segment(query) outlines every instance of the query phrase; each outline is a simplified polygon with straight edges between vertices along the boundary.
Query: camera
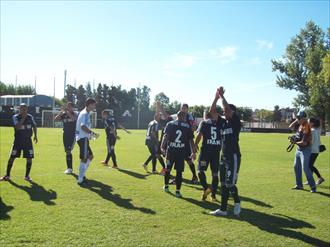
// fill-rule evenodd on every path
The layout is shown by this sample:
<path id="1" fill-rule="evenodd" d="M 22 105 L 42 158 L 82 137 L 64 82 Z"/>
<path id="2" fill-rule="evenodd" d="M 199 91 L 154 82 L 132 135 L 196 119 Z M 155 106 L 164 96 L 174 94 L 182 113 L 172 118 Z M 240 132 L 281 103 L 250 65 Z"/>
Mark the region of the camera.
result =
<path id="1" fill-rule="evenodd" d="M 299 137 L 296 135 L 291 135 L 293 136 L 289 136 L 288 139 L 291 143 L 295 143 L 299 141 Z"/>

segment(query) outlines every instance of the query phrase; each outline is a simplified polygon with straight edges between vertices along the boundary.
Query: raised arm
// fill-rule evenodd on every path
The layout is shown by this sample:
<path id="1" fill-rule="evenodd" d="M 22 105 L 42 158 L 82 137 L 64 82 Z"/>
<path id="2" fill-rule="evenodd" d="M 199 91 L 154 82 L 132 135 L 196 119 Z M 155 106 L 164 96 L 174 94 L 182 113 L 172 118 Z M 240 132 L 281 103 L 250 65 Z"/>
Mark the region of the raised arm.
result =
<path id="1" fill-rule="evenodd" d="M 118 128 L 123 129 L 126 133 L 131 134 L 131 132 L 127 130 L 124 126 L 118 123 Z"/>
<path id="2" fill-rule="evenodd" d="M 230 119 L 232 117 L 234 112 L 231 109 L 229 105 L 224 96 L 224 92 L 225 92 L 223 88 L 224 87 L 220 87 L 218 90 L 219 96 L 221 100 L 223 109 L 227 114 Z"/>
<path id="3" fill-rule="evenodd" d="M 219 94 L 219 90 L 217 89 L 214 100 L 213 100 L 210 110 L 209 110 L 211 114 L 212 114 L 216 113 L 216 109 L 217 103 L 219 99 L 220 95 Z"/>

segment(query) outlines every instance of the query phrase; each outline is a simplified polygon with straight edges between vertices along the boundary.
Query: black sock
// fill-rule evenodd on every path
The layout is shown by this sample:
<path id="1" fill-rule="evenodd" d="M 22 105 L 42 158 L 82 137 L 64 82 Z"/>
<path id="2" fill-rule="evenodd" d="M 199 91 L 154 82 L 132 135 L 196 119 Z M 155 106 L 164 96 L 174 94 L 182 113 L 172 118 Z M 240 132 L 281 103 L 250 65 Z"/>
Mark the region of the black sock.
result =
<path id="1" fill-rule="evenodd" d="M 313 172 L 318 176 L 316 177 L 321 178 L 321 176 L 317 168 L 313 166 L 313 168 L 312 172 Z"/>
<path id="2" fill-rule="evenodd" d="M 236 203 L 240 203 L 240 199 L 238 194 L 238 190 L 236 186 L 236 185 L 234 186 L 229 189 L 232 196 L 233 196 L 235 204 Z"/>
<path id="3" fill-rule="evenodd" d="M 107 156 L 105 160 L 105 163 L 108 163 L 111 156 L 111 152 L 110 154 L 108 151 Z"/>
<path id="4" fill-rule="evenodd" d="M 153 156 L 152 161 L 152 171 L 156 171 L 156 169 L 157 157 L 155 156 Z"/>
<path id="5" fill-rule="evenodd" d="M 25 177 L 28 177 L 30 173 L 32 165 L 32 160 L 27 160 L 26 165 L 26 172 Z"/>
<path id="6" fill-rule="evenodd" d="M 170 176 L 170 172 L 168 169 L 165 173 L 164 180 L 165 186 L 168 186 L 169 184 Z"/>
<path id="7" fill-rule="evenodd" d="M 115 166 L 117 166 L 117 164 L 116 155 L 114 150 L 112 150 L 111 155 L 114 167 Z"/>
<path id="8" fill-rule="evenodd" d="M 192 161 L 188 163 L 189 165 L 189 167 L 193 175 L 193 177 L 197 177 L 196 172 L 195 166 L 193 162 Z"/>
<path id="9" fill-rule="evenodd" d="M 221 186 L 221 208 L 220 206 L 221 211 L 227 211 L 227 207 L 229 195 L 229 189 L 225 186 Z"/>
<path id="10" fill-rule="evenodd" d="M 10 159 L 8 162 L 7 167 L 6 176 L 10 176 L 10 174 L 13 164 L 13 160 Z"/>
<path id="11" fill-rule="evenodd" d="M 145 166 L 146 164 L 147 166 L 152 159 L 153 157 L 151 154 L 146 161 L 144 162 Z"/>
<path id="12" fill-rule="evenodd" d="M 215 196 L 216 194 L 219 182 L 219 178 L 218 176 L 214 176 L 213 174 L 212 179 L 212 196 Z"/>
<path id="13" fill-rule="evenodd" d="M 206 176 L 204 171 L 201 171 L 198 173 L 200 182 L 204 190 L 206 190 L 208 187 L 206 179 Z"/>
<path id="14" fill-rule="evenodd" d="M 71 154 L 67 154 L 66 157 L 67 167 L 68 169 L 72 169 L 72 154 L 70 153 Z"/>
<path id="15" fill-rule="evenodd" d="M 158 159 L 163 169 L 165 169 L 165 164 L 163 158 L 159 155 Z"/>
<path id="16" fill-rule="evenodd" d="M 182 172 L 177 171 L 176 174 L 176 191 L 180 191 L 182 183 Z"/>

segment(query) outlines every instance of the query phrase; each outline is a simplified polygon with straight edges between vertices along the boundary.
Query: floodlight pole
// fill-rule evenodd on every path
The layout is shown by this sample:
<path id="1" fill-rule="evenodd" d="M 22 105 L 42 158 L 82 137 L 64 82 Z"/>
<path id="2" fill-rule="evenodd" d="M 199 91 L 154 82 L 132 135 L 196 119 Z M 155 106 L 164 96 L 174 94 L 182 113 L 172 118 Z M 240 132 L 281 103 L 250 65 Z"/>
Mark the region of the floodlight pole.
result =
<path id="1" fill-rule="evenodd" d="M 138 94 L 138 107 L 137 122 L 137 128 L 140 129 L 140 104 L 141 88 L 141 83 L 139 83 Z"/>
<path id="2" fill-rule="evenodd" d="M 54 83 L 53 88 L 54 86 L 53 91 L 54 89 L 53 94 L 53 107 L 52 114 L 53 112 L 52 116 L 53 114 L 53 120 L 52 118 L 53 122 L 53 129 L 55 126 L 54 116 L 55 104 L 55 75 L 54 77 Z"/>

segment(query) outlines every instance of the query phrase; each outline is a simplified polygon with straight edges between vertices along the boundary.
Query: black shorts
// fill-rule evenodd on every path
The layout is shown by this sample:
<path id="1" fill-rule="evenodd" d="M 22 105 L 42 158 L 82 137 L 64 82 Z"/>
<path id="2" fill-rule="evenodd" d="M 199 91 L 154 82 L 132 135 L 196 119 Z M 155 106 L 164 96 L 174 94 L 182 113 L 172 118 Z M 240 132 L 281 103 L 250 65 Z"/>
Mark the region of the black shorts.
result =
<path id="1" fill-rule="evenodd" d="M 72 151 L 74 147 L 75 141 L 75 133 L 71 134 L 63 133 L 63 142 L 66 153 L 68 151 Z"/>
<path id="2" fill-rule="evenodd" d="M 184 165 L 185 155 L 181 152 L 167 152 L 166 161 L 166 169 L 170 170 L 174 167 L 175 170 L 181 172 L 179 171 L 183 172 L 184 170 Z"/>
<path id="3" fill-rule="evenodd" d="M 156 156 L 154 155 L 160 154 L 160 152 L 159 145 L 154 142 L 154 141 L 146 139 L 145 145 L 146 144 L 151 155 Z"/>
<path id="4" fill-rule="evenodd" d="M 230 187 L 234 186 L 237 182 L 239 170 L 240 169 L 241 155 L 236 153 L 233 154 L 224 156 L 221 156 L 220 169 L 220 181 L 228 187 Z"/>
<path id="5" fill-rule="evenodd" d="M 204 151 L 202 150 L 199 156 L 198 163 L 198 171 L 205 171 L 208 169 L 209 163 L 212 173 L 218 173 L 220 168 L 220 151 Z"/>
<path id="6" fill-rule="evenodd" d="M 108 153 L 111 153 L 114 149 L 116 142 L 116 138 L 114 137 L 107 137 L 106 140 L 107 149 Z"/>
<path id="7" fill-rule="evenodd" d="M 191 156 L 192 152 L 191 150 L 190 143 L 185 143 L 185 160 L 187 161 L 191 161 Z"/>
<path id="8" fill-rule="evenodd" d="M 34 158 L 34 152 L 33 148 L 32 141 L 31 139 L 26 139 L 28 140 L 20 141 L 15 140 L 13 145 L 12 148 L 10 156 L 12 158 L 17 158 L 21 157 L 21 153 L 23 150 L 23 158 L 27 158 L 30 159 Z"/>
<path id="9" fill-rule="evenodd" d="M 79 146 L 80 152 L 80 159 L 83 160 L 87 160 L 90 156 L 94 156 L 93 155 L 92 151 L 90 147 L 88 138 L 81 138 L 83 139 L 79 139 L 77 142 Z"/>

